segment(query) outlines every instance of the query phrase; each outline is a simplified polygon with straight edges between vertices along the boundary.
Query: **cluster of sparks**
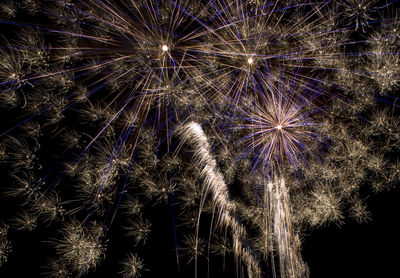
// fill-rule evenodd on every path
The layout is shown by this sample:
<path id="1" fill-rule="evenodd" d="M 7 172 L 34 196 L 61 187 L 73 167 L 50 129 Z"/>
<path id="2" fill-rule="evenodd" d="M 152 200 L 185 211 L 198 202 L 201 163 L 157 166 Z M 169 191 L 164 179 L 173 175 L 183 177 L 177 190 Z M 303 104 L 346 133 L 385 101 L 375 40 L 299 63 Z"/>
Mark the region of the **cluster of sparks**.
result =
<path id="1" fill-rule="evenodd" d="M 107 236 L 120 215 L 128 218 L 122 231 L 135 240 L 134 251 L 128 250 L 118 273 L 125 278 L 144 276 L 146 263 L 140 257 L 138 245 L 145 244 L 151 229 L 146 209 L 155 205 L 170 207 L 178 267 L 183 254 L 194 264 L 194 276 L 201 275 L 200 258 L 231 254 L 235 259 L 238 272 L 249 277 L 308 277 L 308 268 L 301 258 L 301 232 L 332 221 L 342 222 L 344 207 L 349 211 L 349 216 L 361 222 L 370 217 L 358 189 L 365 180 L 373 180 L 374 191 L 384 190 L 383 184 L 400 182 L 400 164 L 393 155 L 400 147 L 400 132 L 395 92 L 400 80 L 400 19 L 396 17 L 395 1 L 383 3 L 363 0 L 321 1 L 217 0 L 213 1 L 157 0 L 9 1 L 0 4 L 0 23 L 4 31 L 0 51 L 0 107 L 3 115 L 12 114 L 0 131 L 0 162 L 8 177 L 9 187 L 4 189 L 5 197 L 20 200 L 22 210 L 7 223 L 0 223 L 0 265 L 5 264 L 12 249 L 7 233 L 31 231 L 41 224 L 52 225 L 60 232 L 60 238 L 51 240 L 58 257 L 47 264 L 45 274 L 50 277 L 82 276 L 98 267 L 107 251 Z M 201 225 L 210 225 L 208 243 L 203 238 Z M 239 186 L 242 190 L 235 196 L 230 188 Z M 194 236 L 182 236 L 189 230 Z"/>

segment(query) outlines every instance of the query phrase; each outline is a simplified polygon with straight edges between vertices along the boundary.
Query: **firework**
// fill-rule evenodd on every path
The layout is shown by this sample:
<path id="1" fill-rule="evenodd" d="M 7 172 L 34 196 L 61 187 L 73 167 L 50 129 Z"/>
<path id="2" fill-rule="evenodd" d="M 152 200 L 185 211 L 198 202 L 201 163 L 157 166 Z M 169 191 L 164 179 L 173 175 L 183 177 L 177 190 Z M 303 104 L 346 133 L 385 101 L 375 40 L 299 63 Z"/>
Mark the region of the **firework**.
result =
<path id="1" fill-rule="evenodd" d="M 41 274 L 51 277 L 83 276 L 100 268 L 111 252 L 120 251 L 114 273 L 127 277 L 155 275 L 146 265 L 152 246 L 169 242 L 177 270 L 198 277 L 212 274 L 213 262 L 223 260 L 223 270 L 230 268 L 238 275 L 249 277 L 307 277 L 309 271 L 300 254 L 303 235 L 313 229 L 331 223 L 343 223 L 347 217 L 362 223 L 371 218 L 362 185 L 371 184 L 370 191 L 383 191 L 400 181 L 399 163 L 395 156 L 400 146 L 400 134 L 396 91 L 399 87 L 400 64 L 399 21 L 393 2 L 351 0 L 318 2 L 302 1 L 218 1 L 127 1 L 63 1 L 7 0 L 0 4 L 1 43 L 0 54 L 0 112 L 4 119 L 0 131 L 0 167 L 7 184 L 2 190 L 6 215 L 10 203 L 18 202 L 15 210 L 0 225 L 0 265 L 7 265 L 13 244 L 18 245 L 18 235 L 45 229 L 50 236 L 42 239 L 54 250 Z M 166 229 L 170 232 L 169 240 L 160 240 Z M 122 240 L 128 244 L 114 248 Z"/>

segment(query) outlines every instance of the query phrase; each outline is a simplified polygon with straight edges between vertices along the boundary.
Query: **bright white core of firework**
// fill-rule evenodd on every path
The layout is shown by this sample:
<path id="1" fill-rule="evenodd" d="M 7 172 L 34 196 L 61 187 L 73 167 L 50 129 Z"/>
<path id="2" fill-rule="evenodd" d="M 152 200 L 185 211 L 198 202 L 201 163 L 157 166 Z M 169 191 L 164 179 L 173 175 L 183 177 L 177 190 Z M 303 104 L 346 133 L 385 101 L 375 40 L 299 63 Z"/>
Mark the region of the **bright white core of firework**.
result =
<path id="1" fill-rule="evenodd" d="M 161 45 L 163 46 L 161 47 L 163 52 L 165 52 L 169 50 L 169 49 L 168 45 L 164 44 L 165 45 Z"/>

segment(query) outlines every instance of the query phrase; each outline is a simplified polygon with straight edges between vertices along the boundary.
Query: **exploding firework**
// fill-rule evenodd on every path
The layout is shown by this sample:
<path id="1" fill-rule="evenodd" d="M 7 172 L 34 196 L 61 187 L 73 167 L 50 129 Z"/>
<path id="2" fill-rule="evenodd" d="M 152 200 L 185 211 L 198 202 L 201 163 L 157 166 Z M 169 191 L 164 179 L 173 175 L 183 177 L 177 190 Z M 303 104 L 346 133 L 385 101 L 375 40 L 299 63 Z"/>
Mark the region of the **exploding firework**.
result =
<path id="1" fill-rule="evenodd" d="M 258 152 L 258 156 L 263 169 L 277 169 L 288 162 L 294 168 L 300 167 L 307 163 L 307 156 L 315 156 L 314 152 L 319 148 L 312 146 L 322 134 L 318 134 L 318 124 L 313 122 L 310 114 L 313 110 L 317 109 L 313 103 L 317 97 L 315 96 L 301 92 L 297 92 L 295 88 L 290 88 L 296 83 L 280 80 L 280 83 L 275 83 L 263 81 L 258 85 L 259 87 L 255 95 L 256 100 L 251 100 L 248 104 L 243 106 L 246 122 L 243 126 L 235 127 L 249 130 L 250 134 L 241 140 L 246 147 L 244 153 Z"/>
<path id="2" fill-rule="evenodd" d="M 348 217 L 363 223 L 370 218 L 365 201 L 367 191 L 381 191 L 400 181 L 400 167 L 396 157 L 400 144 L 400 134 L 396 90 L 399 86 L 400 66 L 400 23 L 393 2 L 353 0 L 315 2 L 243 0 L 189 1 L 177 0 L 103 1 L 9 0 L 0 4 L 1 43 L 0 54 L 0 112 L 4 119 L 0 131 L 0 159 L 2 174 L 8 183 L 2 190 L 2 221 L 0 225 L 0 266 L 7 265 L 25 235 L 39 233 L 34 239 L 47 242 L 48 259 L 37 272 L 50 277 L 97 275 L 106 267 L 112 275 L 127 277 L 154 277 L 157 270 L 157 251 L 165 247 L 174 259 L 167 262 L 179 271 L 195 277 L 210 277 L 215 269 L 247 277 L 307 277 L 310 271 L 301 256 L 301 242 L 305 233 L 331 222 L 341 223 Z M 366 183 L 371 185 L 371 190 L 359 190 Z M 16 212 L 8 209 L 17 201 Z"/>

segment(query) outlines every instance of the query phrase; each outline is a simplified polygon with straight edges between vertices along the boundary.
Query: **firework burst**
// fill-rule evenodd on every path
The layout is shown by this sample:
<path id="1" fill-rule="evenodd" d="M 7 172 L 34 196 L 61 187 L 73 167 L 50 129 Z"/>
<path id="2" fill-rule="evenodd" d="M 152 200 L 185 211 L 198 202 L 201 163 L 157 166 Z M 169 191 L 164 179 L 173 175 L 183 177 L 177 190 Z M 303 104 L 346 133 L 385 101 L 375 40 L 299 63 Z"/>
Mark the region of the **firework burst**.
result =
<path id="1" fill-rule="evenodd" d="M 314 106 L 312 102 L 317 98 L 312 94 L 299 91 L 308 89 L 307 87 L 297 88 L 290 87 L 298 84 L 289 81 L 281 80 L 279 83 L 271 81 L 263 81 L 256 89 L 254 100 L 250 99 L 249 103 L 244 106 L 243 111 L 246 121 L 240 128 L 248 130 L 249 134 L 240 141 L 247 147 L 243 152 L 246 153 L 256 152 L 258 157 L 255 164 L 260 163 L 263 169 L 276 169 L 282 166 L 287 162 L 294 168 L 298 168 L 307 164 L 308 157 L 315 156 L 316 148 L 316 141 L 320 136 L 318 133 L 318 124 L 313 122 L 312 115 Z"/>

